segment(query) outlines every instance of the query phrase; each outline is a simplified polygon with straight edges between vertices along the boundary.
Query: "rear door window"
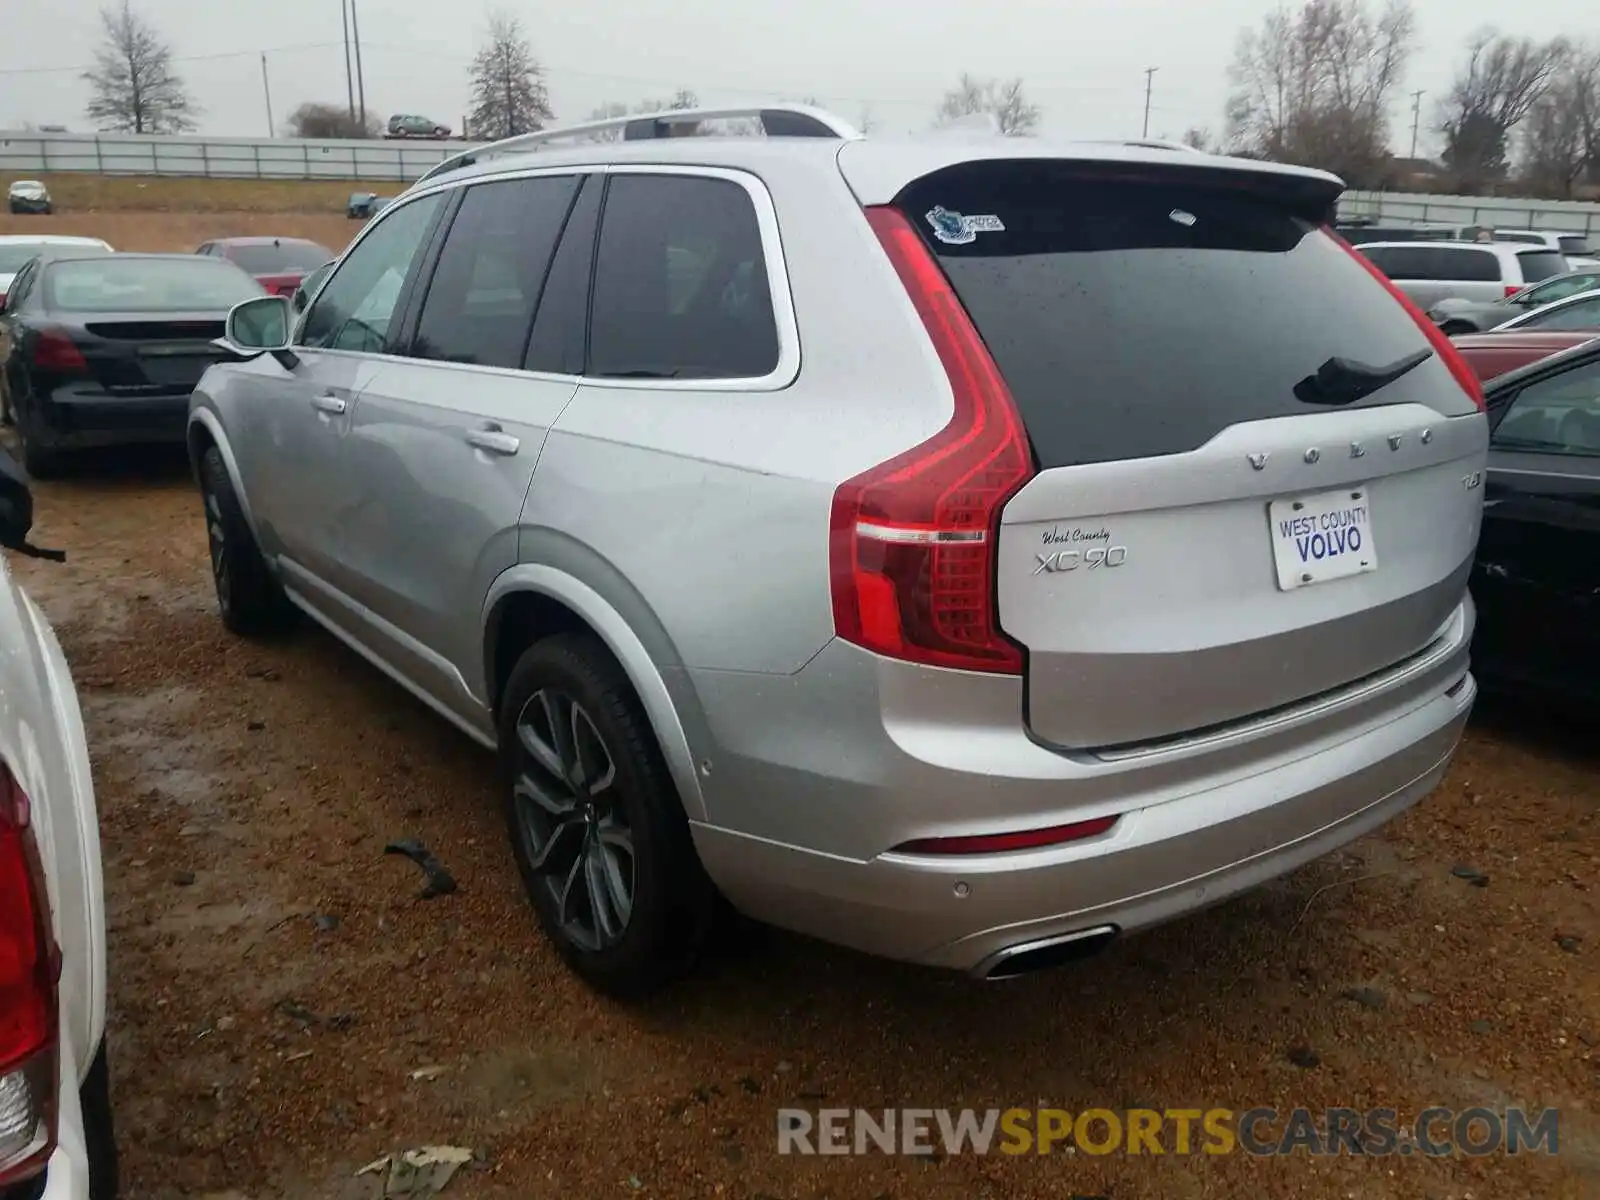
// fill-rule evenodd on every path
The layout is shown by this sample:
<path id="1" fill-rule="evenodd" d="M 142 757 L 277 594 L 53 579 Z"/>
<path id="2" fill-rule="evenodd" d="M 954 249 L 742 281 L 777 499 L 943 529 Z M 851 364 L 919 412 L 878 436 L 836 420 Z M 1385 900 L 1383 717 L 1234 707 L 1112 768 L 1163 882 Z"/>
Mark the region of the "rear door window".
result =
<path id="1" fill-rule="evenodd" d="M 1462 282 L 1499 282 L 1503 278 L 1500 258 L 1492 251 L 1469 248 L 1419 247 L 1409 253 L 1417 255 L 1415 273 L 1406 277 L 1411 279 Z"/>
<path id="2" fill-rule="evenodd" d="M 1173 178 L 1105 180 L 1057 163 L 982 163 L 952 167 L 911 184 L 896 201 L 925 236 L 992 353 L 1019 407 L 1042 468 L 1190 452 L 1235 423 L 1328 410 L 1297 400 L 1295 389 L 1335 357 L 1385 367 L 1431 347 L 1425 335 L 1371 274 L 1322 229 L 1271 201 L 1236 188 L 1206 187 Z M 1454 415 L 1476 411 L 1438 363 L 1426 363 L 1356 403 L 1359 408 L 1416 399 Z"/>
<path id="3" fill-rule="evenodd" d="M 589 341 L 589 374 L 602 377 L 667 378 L 758 378 L 775 370 L 779 360 L 779 344 L 759 224 L 750 196 L 742 186 L 728 179 L 669 174 L 614 174 L 608 185 L 595 262 Z"/>
<path id="4" fill-rule="evenodd" d="M 505 368 L 520 368 L 552 256 L 579 182 L 570 174 L 501 181 L 469 186 L 453 219 L 424 300 L 416 334 L 409 353 L 410 357 Z"/>
<path id="5" fill-rule="evenodd" d="M 1565 257 L 1560 251 L 1551 249 L 1518 251 L 1517 258 L 1520 265 L 1524 281 L 1535 282 L 1568 272 L 1568 266 Z"/>

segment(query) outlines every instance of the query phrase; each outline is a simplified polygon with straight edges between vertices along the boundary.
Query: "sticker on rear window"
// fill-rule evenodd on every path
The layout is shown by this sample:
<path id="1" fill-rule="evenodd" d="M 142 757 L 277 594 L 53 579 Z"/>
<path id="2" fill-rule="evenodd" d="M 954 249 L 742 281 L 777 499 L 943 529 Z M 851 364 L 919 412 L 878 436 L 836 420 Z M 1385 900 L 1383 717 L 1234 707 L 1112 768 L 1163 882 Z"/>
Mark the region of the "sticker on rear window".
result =
<path id="1" fill-rule="evenodd" d="M 1002 232 L 1006 229 L 999 217 L 992 215 L 966 215 L 946 209 L 940 205 L 935 205 L 926 215 L 937 239 L 946 244 L 961 245 L 973 243 L 978 232 Z"/>

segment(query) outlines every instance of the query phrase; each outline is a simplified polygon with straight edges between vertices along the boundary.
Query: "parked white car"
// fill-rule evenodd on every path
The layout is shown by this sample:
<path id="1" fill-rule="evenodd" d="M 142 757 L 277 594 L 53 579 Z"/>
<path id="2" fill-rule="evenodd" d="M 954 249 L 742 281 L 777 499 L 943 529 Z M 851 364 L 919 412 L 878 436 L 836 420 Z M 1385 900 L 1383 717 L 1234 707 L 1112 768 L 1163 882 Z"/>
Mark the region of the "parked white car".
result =
<path id="1" fill-rule="evenodd" d="M 25 234 L 21 235 L 0 235 L 0 301 L 5 297 L 16 274 L 29 260 L 48 251 L 113 253 L 113 247 L 102 239 L 78 236 Z"/>
<path id="2" fill-rule="evenodd" d="M 106 928 L 97 811 L 79 702 L 67 663 L 48 621 L 0 560 L 0 786 L 0 1196 L 29 1200 L 115 1200 L 118 1163 L 113 1135 L 106 1049 Z M 0 544 L 31 555 L 50 557 L 27 542 L 33 504 L 19 467 L 0 450 Z"/>
<path id="3" fill-rule="evenodd" d="M 1600 259 L 1590 245 L 1586 235 L 1567 231 L 1520 229 L 1502 229 L 1496 228 L 1491 236 L 1497 241 L 1543 246 L 1561 252 L 1567 260 L 1570 271 L 1600 267 Z"/>
<path id="4" fill-rule="evenodd" d="M 49 214 L 53 212 L 53 202 L 49 191 L 40 180 L 17 180 L 11 184 L 8 190 L 8 201 L 10 212 L 14 214 L 29 213 Z"/>

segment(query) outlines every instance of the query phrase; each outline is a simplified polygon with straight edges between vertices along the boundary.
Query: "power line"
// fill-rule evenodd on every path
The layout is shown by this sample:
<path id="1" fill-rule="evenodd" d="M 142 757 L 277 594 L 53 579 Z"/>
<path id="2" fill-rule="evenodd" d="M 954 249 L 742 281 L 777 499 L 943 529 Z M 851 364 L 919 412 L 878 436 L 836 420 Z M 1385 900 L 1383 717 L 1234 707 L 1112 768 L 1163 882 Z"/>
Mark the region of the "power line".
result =
<path id="1" fill-rule="evenodd" d="M 277 47 L 196 55 L 172 56 L 169 61 L 175 63 L 225 60 L 235 58 L 253 58 L 263 54 L 279 54 L 334 47 L 339 43 L 306 43 Z M 87 63 L 74 66 L 9 68 L 0 68 L 0 76 L 54 74 L 79 74 L 97 69 L 98 63 Z"/>

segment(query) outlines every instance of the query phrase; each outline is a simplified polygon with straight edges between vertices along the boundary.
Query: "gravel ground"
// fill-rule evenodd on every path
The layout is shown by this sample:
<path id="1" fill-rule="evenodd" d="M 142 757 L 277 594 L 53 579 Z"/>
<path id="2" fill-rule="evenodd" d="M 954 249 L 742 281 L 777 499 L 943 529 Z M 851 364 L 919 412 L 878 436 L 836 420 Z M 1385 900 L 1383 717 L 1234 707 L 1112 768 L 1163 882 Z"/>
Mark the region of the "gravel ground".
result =
<path id="1" fill-rule="evenodd" d="M 197 500 L 178 460 L 123 461 L 38 489 L 37 542 L 69 551 L 64 566 L 17 559 L 10 566 L 55 621 L 83 696 L 99 791 L 110 908 L 112 1061 L 127 1197 L 360 1198 L 376 1188 L 355 1169 L 388 1152 L 431 1142 L 478 1148 L 481 1159 L 449 1185 L 447 1197 L 861 1198 L 1160 1197 L 1558 1198 L 1599 1195 L 1600 935 L 1594 895 L 1599 751 L 1526 716 L 1480 719 L 1439 792 L 1392 828 L 1266 889 L 1199 917 L 1130 940 L 1089 963 L 1007 984 L 983 985 L 871 960 L 773 933 L 648 1006 L 628 1010 L 588 995 L 541 942 L 519 891 L 497 810 L 489 758 L 318 629 L 263 647 L 228 638 L 215 617 Z M 776 1153 L 777 1107 L 1034 1106 L 1310 1107 L 1561 1106 L 1561 1154 L 1467 1160 L 1084 1155 L 797 1158 Z M 420 900 L 421 873 L 382 847 L 401 836 L 423 839 L 461 882 L 456 894 Z M 1452 875 L 1464 863 L 1488 875 L 1485 887 Z"/>

